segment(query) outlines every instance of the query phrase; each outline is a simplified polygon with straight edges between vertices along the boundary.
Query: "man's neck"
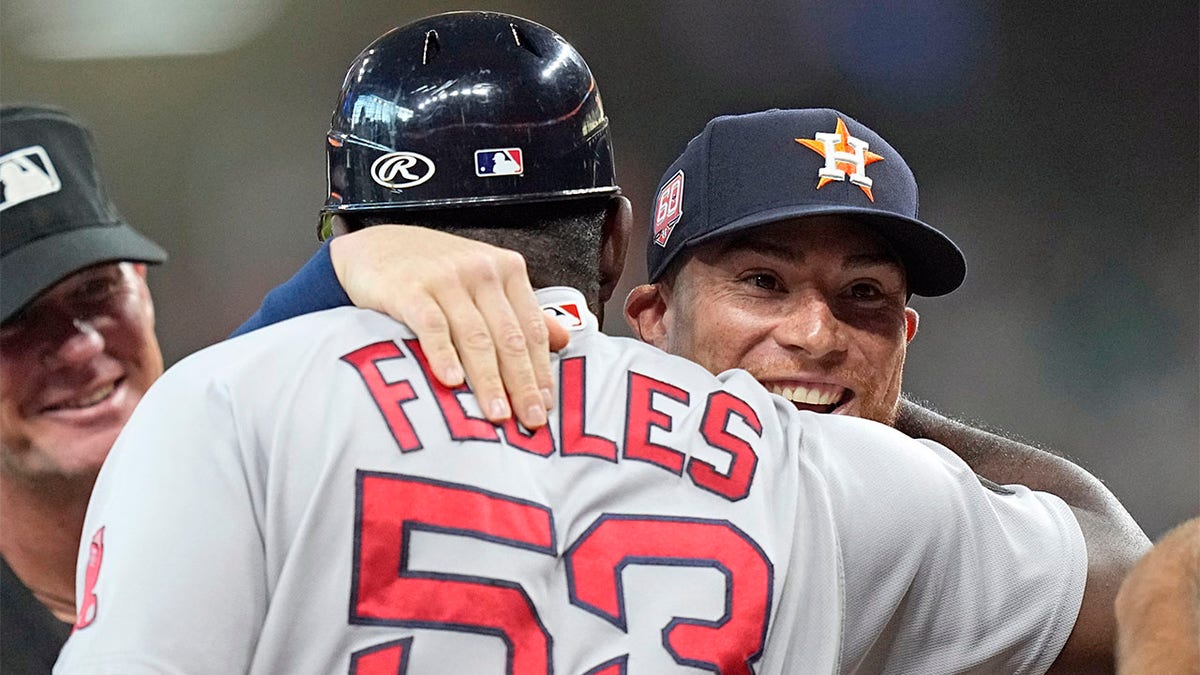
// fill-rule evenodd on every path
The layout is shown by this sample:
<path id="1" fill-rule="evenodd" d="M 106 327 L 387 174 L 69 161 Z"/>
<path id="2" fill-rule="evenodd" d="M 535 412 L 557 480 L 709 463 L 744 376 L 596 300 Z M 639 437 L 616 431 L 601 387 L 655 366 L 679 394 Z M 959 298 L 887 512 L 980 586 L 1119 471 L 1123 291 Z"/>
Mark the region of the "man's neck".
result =
<path id="1" fill-rule="evenodd" d="M 57 479 L 32 483 L 0 471 L 0 552 L 13 571 L 38 599 L 60 620 L 73 622 L 75 614 L 74 597 L 74 584 L 77 553 L 92 482 Z"/>

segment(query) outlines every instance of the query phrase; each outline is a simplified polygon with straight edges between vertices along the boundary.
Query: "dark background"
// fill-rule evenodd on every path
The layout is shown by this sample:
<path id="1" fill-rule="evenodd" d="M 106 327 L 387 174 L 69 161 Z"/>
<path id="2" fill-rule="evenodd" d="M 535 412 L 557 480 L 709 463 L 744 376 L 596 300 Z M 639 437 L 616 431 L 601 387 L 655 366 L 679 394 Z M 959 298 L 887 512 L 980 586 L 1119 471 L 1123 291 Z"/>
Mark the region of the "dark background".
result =
<path id="1" fill-rule="evenodd" d="M 505 10 L 544 23 L 570 40 L 593 66 L 613 125 L 619 178 L 643 227 L 659 174 L 711 116 L 776 107 L 834 107 L 871 126 L 901 151 L 919 178 L 922 217 L 952 236 L 968 255 L 969 275 L 964 287 L 946 298 L 915 299 L 922 327 L 911 347 L 905 389 L 949 413 L 1013 433 L 1071 457 L 1105 480 L 1152 537 L 1200 511 L 1200 273 L 1198 20 L 1195 0 L 1148 3 L 1061 3 L 969 0 L 757 2 L 652 2 L 556 3 L 545 1 L 479 3 L 283 0 L 136 1 L 5 0 L 0 18 L 0 97 L 5 103 L 44 102 L 66 106 L 95 128 L 101 166 L 125 218 L 171 251 L 172 260 L 151 274 L 164 353 L 170 363 L 221 338 L 254 310 L 264 292 L 287 277 L 315 250 L 315 214 L 324 197 L 323 138 L 345 69 L 359 50 L 388 29 L 431 13 L 466 8 Z M 645 277 L 638 245 L 620 294 Z M 615 300 L 606 325 L 611 332 L 626 332 Z"/>

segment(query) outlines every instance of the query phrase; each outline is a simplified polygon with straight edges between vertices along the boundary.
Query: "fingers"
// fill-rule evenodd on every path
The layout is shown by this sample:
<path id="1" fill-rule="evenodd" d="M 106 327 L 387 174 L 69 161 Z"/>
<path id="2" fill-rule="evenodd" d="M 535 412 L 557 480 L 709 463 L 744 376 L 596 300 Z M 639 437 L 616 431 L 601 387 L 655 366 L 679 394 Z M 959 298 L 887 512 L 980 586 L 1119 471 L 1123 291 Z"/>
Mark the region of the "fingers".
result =
<path id="1" fill-rule="evenodd" d="M 551 379 L 547 329 L 526 273 L 523 257 L 513 252 L 497 249 L 493 259 L 493 269 L 478 271 L 474 300 L 483 317 L 493 344 L 493 353 L 479 353 L 480 360 L 492 354 L 498 361 L 500 378 L 517 419 L 527 428 L 534 429 L 545 425 L 553 384 Z M 460 348 L 460 354 L 472 382 L 473 355 Z"/>
<path id="2" fill-rule="evenodd" d="M 568 345 L 570 336 L 568 330 L 554 317 L 547 315 L 543 315 L 544 323 L 549 331 L 548 342 L 549 350 L 553 352 L 557 352 L 562 350 Z"/>
<path id="3" fill-rule="evenodd" d="M 438 381 L 447 387 L 452 388 L 462 385 L 465 380 L 465 372 L 459 359 L 457 351 L 451 339 L 449 322 L 438 303 L 430 295 L 413 294 L 393 316 L 402 319 L 416 335 L 428 362 L 430 370 Z"/>
<path id="4" fill-rule="evenodd" d="M 515 252 L 444 233 L 416 227 L 381 225 L 333 239 L 331 255 L 338 280 L 356 305 L 382 311 L 408 325 L 417 336 L 435 379 L 451 388 L 469 380 L 486 419 L 501 423 L 513 415 L 529 430 L 544 426 L 554 389 L 549 353 L 552 335 L 556 350 L 567 344 L 566 331 L 554 321 L 547 322 L 530 285 L 523 256 Z"/>
<path id="5" fill-rule="evenodd" d="M 519 422 L 528 429 L 541 428 L 547 421 L 547 400 L 553 392 L 548 345 L 548 330 L 526 274 L 523 256 L 504 249 L 489 247 L 477 249 L 469 256 L 460 256 L 449 269 L 421 273 L 427 282 L 417 295 L 430 302 L 427 315 L 415 316 L 409 308 L 404 308 L 405 321 L 417 335 L 435 374 L 442 380 L 441 372 L 455 374 L 454 367 L 459 364 L 470 383 L 484 416 L 492 422 L 503 422 L 514 414 Z M 451 386 L 462 382 L 447 378 L 442 383 Z"/>
<path id="6" fill-rule="evenodd" d="M 489 321 L 493 323 L 498 320 L 486 318 L 475 298 L 462 286 L 450 284 L 436 290 L 438 313 L 444 317 L 448 332 L 443 340 L 441 333 L 430 332 L 430 341 L 439 352 L 439 367 L 453 368 L 451 358 L 460 363 L 485 418 L 497 424 L 511 418 L 512 410 L 502 377 L 496 342 Z M 414 325 L 409 324 L 425 348 L 425 339 Z M 494 314 L 498 308 L 488 307 L 488 314 Z M 432 368 L 434 358 L 427 353 Z M 544 413 L 540 425 L 545 424 Z M 524 419 L 517 417 L 524 424 Z"/>
<path id="7" fill-rule="evenodd" d="M 526 272 L 524 258 L 512 262 L 515 268 L 509 272 L 506 288 L 506 294 L 524 334 L 526 345 L 524 352 L 529 359 L 536 388 L 547 411 L 553 407 L 555 399 L 550 357 L 552 333 L 557 345 L 554 350 L 561 350 L 569 339 L 566 329 L 556 320 L 546 315 L 540 308 Z M 510 385 L 510 396 L 514 389 Z"/>

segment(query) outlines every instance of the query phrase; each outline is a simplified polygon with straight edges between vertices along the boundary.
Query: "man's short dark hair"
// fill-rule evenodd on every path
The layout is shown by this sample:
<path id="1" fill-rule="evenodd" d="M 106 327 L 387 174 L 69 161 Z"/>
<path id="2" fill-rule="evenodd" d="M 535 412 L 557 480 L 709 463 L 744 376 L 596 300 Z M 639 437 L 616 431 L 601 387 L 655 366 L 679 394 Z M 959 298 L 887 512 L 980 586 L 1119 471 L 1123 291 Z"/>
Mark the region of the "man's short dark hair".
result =
<path id="1" fill-rule="evenodd" d="M 552 286 L 570 286 L 582 291 L 591 304 L 598 300 L 600 287 L 600 247 L 609 201 L 607 197 L 431 210 L 393 210 L 343 214 L 351 231 L 374 225 L 392 223 L 422 226 L 517 251 L 525 257 L 531 283 L 536 288 Z"/>

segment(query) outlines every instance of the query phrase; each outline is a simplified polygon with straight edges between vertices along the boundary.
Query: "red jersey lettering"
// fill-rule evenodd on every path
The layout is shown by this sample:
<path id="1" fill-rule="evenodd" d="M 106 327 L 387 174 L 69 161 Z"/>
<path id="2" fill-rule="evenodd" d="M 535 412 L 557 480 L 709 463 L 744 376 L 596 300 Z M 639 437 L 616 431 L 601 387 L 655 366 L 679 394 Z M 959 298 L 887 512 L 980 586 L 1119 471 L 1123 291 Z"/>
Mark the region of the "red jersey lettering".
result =
<path id="1" fill-rule="evenodd" d="M 486 419 L 468 416 L 458 395 L 472 392 L 466 384 L 450 389 L 441 384 L 432 376 L 427 359 L 416 339 L 404 340 L 405 346 L 409 349 L 420 366 L 440 408 L 452 439 L 457 440 L 478 440 L 498 442 L 498 437 L 495 426 Z"/>
<path id="2" fill-rule="evenodd" d="M 606 438 L 590 434 L 585 431 L 586 417 L 586 388 L 585 357 L 575 357 L 562 360 L 560 366 L 560 436 L 562 444 L 561 454 L 565 456 L 576 455 L 592 456 L 613 462 L 617 462 L 617 448 L 615 442 Z"/>
<path id="3" fill-rule="evenodd" d="M 707 462 L 693 458 L 688 462 L 688 472 L 695 484 L 734 501 L 742 499 L 748 495 L 758 461 L 753 445 L 727 431 L 731 416 L 737 415 L 757 434 L 761 436 L 762 424 L 754 410 L 745 401 L 721 389 L 709 395 L 701 429 L 702 435 L 711 446 L 728 452 L 731 456 L 728 472 L 723 475 Z"/>
<path id="4" fill-rule="evenodd" d="M 417 396 L 411 384 L 406 380 L 389 383 L 385 381 L 376 362 L 406 357 L 394 342 L 384 341 L 362 347 L 340 358 L 355 367 L 361 376 L 399 447 L 402 452 L 409 452 L 421 449 L 421 442 L 402 407 L 404 403 L 415 400 Z"/>
<path id="5" fill-rule="evenodd" d="M 686 405 L 689 401 L 689 394 L 685 390 L 665 382 L 631 371 L 628 377 L 628 420 L 626 430 L 624 457 L 656 464 L 676 474 L 682 474 L 685 456 L 682 452 L 650 441 L 651 428 L 660 428 L 668 431 L 672 430 L 672 418 L 654 407 L 654 394 L 660 394 Z"/>

